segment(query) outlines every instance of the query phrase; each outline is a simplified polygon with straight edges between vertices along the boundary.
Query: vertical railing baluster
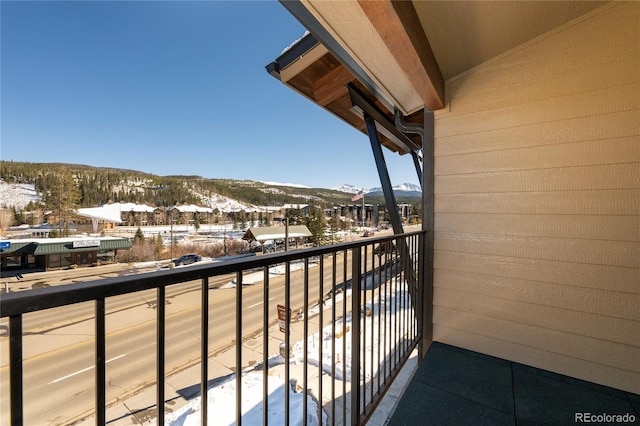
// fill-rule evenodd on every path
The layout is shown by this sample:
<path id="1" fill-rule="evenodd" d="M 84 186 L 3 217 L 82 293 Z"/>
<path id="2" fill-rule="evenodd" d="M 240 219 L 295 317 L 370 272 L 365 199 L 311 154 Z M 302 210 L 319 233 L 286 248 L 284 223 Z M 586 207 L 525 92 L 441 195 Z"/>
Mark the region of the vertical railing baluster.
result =
<path id="1" fill-rule="evenodd" d="M 359 406 L 361 397 L 360 380 L 360 357 L 361 349 L 360 340 L 362 336 L 360 332 L 361 326 L 360 322 L 361 316 L 360 298 L 361 262 L 361 250 L 359 246 L 352 250 L 352 319 L 351 360 L 351 426 L 359 425 L 360 411 Z"/>
<path id="2" fill-rule="evenodd" d="M 409 304 L 407 308 L 407 353 L 413 342 L 413 321 L 411 320 L 413 316 L 412 313 L 415 309 L 414 310 L 413 306 L 417 306 L 416 303 L 417 303 L 416 298 L 418 295 L 418 282 L 417 278 L 418 274 L 415 268 L 415 255 L 413 254 L 415 247 L 415 238 L 410 236 L 411 248 L 411 254 L 409 257 L 410 262 L 409 266 L 411 273 L 411 280 L 412 296 L 410 297 Z M 413 307 L 410 310 L 409 307 Z"/>
<path id="3" fill-rule="evenodd" d="M 323 387 L 322 385 L 323 377 L 323 344 L 324 340 L 323 321 L 324 299 L 324 293 L 323 289 L 324 285 L 324 257 L 322 254 L 320 257 L 319 286 L 319 316 L 319 349 L 318 375 L 319 379 L 318 386 L 318 418 L 321 423 L 322 415 Z M 332 396 L 332 401 L 336 400 Z M 334 257 L 334 265 L 335 263 L 335 255 Z"/>
<path id="4" fill-rule="evenodd" d="M 417 299 L 418 293 L 418 289 L 419 277 L 417 269 L 416 250 L 417 252 L 417 236 L 413 236 L 412 239 L 413 250 L 412 251 L 413 254 L 411 258 L 412 259 L 412 263 L 411 267 L 413 272 L 412 275 L 414 277 L 414 281 L 413 286 L 414 290 L 410 306 L 413 307 L 409 317 L 411 324 L 410 330 L 411 336 L 411 342 L 413 343 L 415 339 L 415 308 L 417 305 L 415 299 Z"/>
<path id="5" fill-rule="evenodd" d="M 285 426 L 289 426 L 290 416 L 290 280 L 291 276 L 290 271 L 290 262 L 286 260 L 285 265 L 285 354 L 286 352 L 285 361 L 285 417 Z"/>
<path id="6" fill-rule="evenodd" d="M 343 387 L 342 391 L 343 407 L 343 424 L 346 424 L 347 419 L 346 378 L 346 342 L 347 338 L 346 335 L 347 305 L 347 284 L 348 252 L 346 248 L 343 252 L 343 339 L 342 337 L 343 345 L 342 355 L 343 353 L 342 366 L 343 378 L 342 383 Z M 352 294 L 353 292 L 353 285 L 352 287 Z"/>
<path id="7" fill-rule="evenodd" d="M 269 350 L 269 332 L 268 334 L 269 326 L 269 267 L 268 265 L 263 268 L 263 299 L 264 303 L 263 316 L 263 390 L 263 425 L 268 426 L 268 410 L 269 404 L 268 400 L 269 396 L 268 387 L 268 374 L 269 366 L 268 362 Z"/>
<path id="8" fill-rule="evenodd" d="M 401 237 L 403 240 L 403 246 L 406 254 L 403 257 L 403 274 L 401 284 L 402 291 L 401 304 L 402 313 L 400 327 L 401 325 L 401 336 L 402 350 L 400 359 L 402 360 L 406 352 L 407 344 L 407 325 L 406 321 L 407 317 L 407 296 L 410 291 L 411 281 L 411 273 L 409 260 L 410 256 L 410 248 L 407 240 L 405 237 Z"/>
<path id="9" fill-rule="evenodd" d="M 308 325 L 309 321 L 308 314 L 308 303 L 309 269 L 309 258 L 305 256 L 304 263 L 304 278 L 303 301 L 304 304 L 303 309 L 304 320 L 303 325 L 303 339 L 304 337 L 303 346 L 304 350 L 303 359 L 303 424 L 307 426 L 307 414 L 308 380 L 307 376 L 308 376 Z"/>
<path id="10" fill-rule="evenodd" d="M 95 334 L 96 344 L 95 362 L 96 366 L 96 424 L 99 426 L 106 424 L 106 324 L 105 298 L 97 298 L 95 301 L 95 312 L 96 330 Z"/>
<path id="11" fill-rule="evenodd" d="M 398 296 L 399 290 L 401 287 L 401 282 L 403 274 L 403 269 L 402 261 L 404 256 L 400 256 L 400 250 L 405 249 L 398 237 L 396 239 L 396 247 L 397 247 L 395 263 L 399 266 L 394 277 L 394 305 L 395 313 L 394 317 L 395 333 L 395 348 L 394 369 L 396 368 L 400 358 L 400 305 L 400 299 Z"/>
<path id="12" fill-rule="evenodd" d="M 382 326 L 381 324 L 383 303 L 381 295 L 382 285 L 382 257 L 383 256 L 379 255 L 378 266 L 378 288 L 377 286 L 378 294 L 378 315 L 377 319 L 378 323 L 378 344 L 377 348 L 378 354 L 378 362 L 377 371 L 378 381 L 377 379 L 378 392 L 380 391 L 382 378 L 381 373 L 383 359 L 381 356 L 381 345 L 383 345 L 382 339 L 382 335 L 381 330 Z M 380 251 L 382 248 L 382 243 L 377 246 Z"/>
<path id="13" fill-rule="evenodd" d="M 367 268 L 366 264 L 367 256 L 367 245 L 365 245 L 359 249 L 364 250 L 364 254 L 361 254 L 361 259 L 363 264 L 359 265 L 359 269 L 363 275 L 362 276 L 362 285 L 359 292 L 361 299 L 360 307 L 361 307 L 363 315 L 360 319 L 361 343 L 361 356 L 360 354 L 362 370 L 362 390 L 361 395 L 362 397 L 361 406 L 366 408 L 366 398 L 367 394 L 366 389 L 366 374 L 367 370 L 366 365 L 366 336 L 367 332 L 366 309 L 367 301 L 366 297 L 367 293 L 366 288 L 367 282 Z"/>
<path id="14" fill-rule="evenodd" d="M 414 281 L 414 277 L 416 277 L 416 272 L 414 266 L 414 254 L 415 240 L 412 236 L 410 239 L 411 254 L 409 257 L 410 262 L 409 263 L 411 281 L 410 286 L 412 290 L 408 297 L 407 314 L 407 352 L 413 342 L 413 334 L 412 336 L 413 328 L 413 323 L 412 318 L 413 306 L 415 306 L 415 295 L 417 295 L 417 281 L 418 280 Z"/>
<path id="15" fill-rule="evenodd" d="M 413 315 L 411 316 L 412 320 L 412 340 L 415 341 L 417 333 L 417 321 L 416 323 L 417 315 L 417 309 L 420 305 L 419 306 L 420 282 L 422 276 L 419 269 L 419 254 L 418 256 L 420 240 L 420 235 L 417 235 L 413 238 L 414 242 L 413 270 L 415 271 L 414 276 L 416 277 L 415 288 L 415 298 L 416 300 L 412 302 L 412 306 L 414 306 Z"/>
<path id="16" fill-rule="evenodd" d="M 417 245 L 416 268 L 418 272 L 417 293 L 415 307 L 416 305 L 416 312 L 414 313 L 415 323 L 414 327 L 415 329 L 414 335 L 415 334 L 419 344 L 418 349 L 418 362 L 421 362 L 422 344 L 422 319 L 423 312 L 422 312 L 424 284 L 424 271 L 422 265 L 423 248 L 424 234 L 419 234 L 417 241 Z"/>
<path id="17" fill-rule="evenodd" d="M 156 289 L 156 345 L 157 349 L 156 370 L 156 379 L 157 383 L 156 388 L 157 420 L 157 424 L 164 425 L 164 412 L 165 390 L 165 287 L 162 285 Z"/>
<path id="18" fill-rule="evenodd" d="M 9 317 L 10 338 L 9 342 L 10 358 L 10 396 L 11 400 L 10 404 L 11 422 L 11 426 L 22 426 L 24 421 L 23 377 L 22 322 L 22 315 L 17 315 Z"/>
<path id="19" fill-rule="evenodd" d="M 242 271 L 236 272 L 236 426 L 242 426 L 242 296 L 243 276 Z"/>
<path id="20" fill-rule="evenodd" d="M 390 336 L 390 328 L 388 322 L 390 318 L 389 311 L 389 299 L 388 295 L 389 293 L 388 289 L 389 271 L 391 269 L 389 252 L 391 248 L 389 241 L 385 241 L 385 247 L 384 254 L 385 258 L 384 279 L 384 296 L 385 300 L 384 315 L 384 340 L 383 344 L 384 364 L 384 383 L 387 383 L 388 366 L 390 351 Z"/>
<path id="21" fill-rule="evenodd" d="M 209 284 L 208 277 L 202 277 L 201 296 L 201 425 L 206 426 L 208 423 L 208 345 L 209 303 Z"/>
<path id="22" fill-rule="evenodd" d="M 335 417 L 336 413 L 335 406 L 335 393 L 336 349 L 336 291 L 337 279 L 336 274 L 337 266 L 336 251 L 333 254 L 332 279 L 332 309 L 332 341 L 331 345 L 332 349 L 331 364 L 331 398 L 333 402 L 332 405 L 332 425 L 336 425 Z M 343 303 L 346 303 L 346 283 L 343 281 Z M 346 339 L 345 333 L 346 333 L 345 323 L 346 319 L 343 317 L 343 339 Z M 343 380 L 344 382 L 345 372 L 343 367 Z M 342 362 L 344 362 L 344 353 L 343 358 Z"/>
<path id="23" fill-rule="evenodd" d="M 375 345 L 374 334 L 375 326 L 374 328 L 375 308 L 374 300 L 375 288 L 375 254 L 374 245 L 371 245 L 371 291 L 370 295 L 371 313 L 371 325 L 370 329 L 371 333 L 371 350 L 370 357 L 371 355 L 370 382 L 370 402 L 373 403 L 374 391 L 374 383 L 375 379 L 374 372 L 374 359 Z"/>

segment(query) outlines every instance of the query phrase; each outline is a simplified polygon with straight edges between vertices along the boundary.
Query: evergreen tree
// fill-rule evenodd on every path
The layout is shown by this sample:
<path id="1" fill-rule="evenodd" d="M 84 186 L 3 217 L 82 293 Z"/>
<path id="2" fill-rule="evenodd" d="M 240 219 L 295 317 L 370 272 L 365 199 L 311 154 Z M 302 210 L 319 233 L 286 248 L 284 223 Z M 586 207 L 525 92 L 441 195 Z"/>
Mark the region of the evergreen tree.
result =
<path id="1" fill-rule="evenodd" d="M 302 212 L 299 206 L 299 205 L 295 208 L 291 208 L 287 209 L 285 217 L 289 219 L 289 225 L 298 225 L 302 224 L 304 220 Z"/>
<path id="2" fill-rule="evenodd" d="M 45 201 L 47 208 L 55 212 L 58 217 L 60 234 L 64 232 L 63 236 L 69 236 L 68 222 L 75 216 L 75 211 L 79 206 L 80 194 L 75 181 L 71 173 L 67 170 L 63 170 L 62 172 L 55 174 L 50 178 L 51 184 Z"/>
<path id="3" fill-rule="evenodd" d="M 240 218 L 239 217 L 240 223 L 240 228 L 241 230 L 245 230 L 247 227 L 247 220 L 246 213 L 243 211 L 242 210 L 239 214 Z"/>
<path id="4" fill-rule="evenodd" d="M 144 234 L 141 228 L 139 227 L 138 226 L 134 239 L 134 244 L 143 243 L 145 238 L 144 239 Z"/>
<path id="5" fill-rule="evenodd" d="M 323 211 L 312 201 L 309 207 L 309 215 L 305 219 L 306 225 L 312 234 L 310 238 L 311 241 L 314 246 L 318 246 L 323 244 L 325 240 L 324 232 L 327 226 L 325 217 Z"/>
<path id="6" fill-rule="evenodd" d="M 235 212 L 234 211 L 232 215 L 233 225 L 233 230 L 238 230 L 240 225 L 239 222 L 239 217 L 237 213 Z"/>

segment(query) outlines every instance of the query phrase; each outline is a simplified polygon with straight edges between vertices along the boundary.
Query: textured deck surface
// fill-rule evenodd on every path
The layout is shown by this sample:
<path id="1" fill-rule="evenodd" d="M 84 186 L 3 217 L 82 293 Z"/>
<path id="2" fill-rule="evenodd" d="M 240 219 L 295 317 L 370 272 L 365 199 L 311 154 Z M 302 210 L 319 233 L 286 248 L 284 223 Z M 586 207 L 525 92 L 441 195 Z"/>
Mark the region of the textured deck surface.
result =
<path id="1" fill-rule="evenodd" d="M 388 424 L 393 426 L 406 425 L 551 425 L 572 425 L 581 424 L 580 418 L 586 419 L 588 414 L 592 416 L 609 415 L 627 415 L 635 417 L 635 423 L 615 422 L 621 418 L 603 418 L 604 422 L 597 422 L 598 418 L 591 417 L 590 424 L 640 424 L 640 396 L 482 354 L 435 342 L 416 371 L 400 400 Z"/>

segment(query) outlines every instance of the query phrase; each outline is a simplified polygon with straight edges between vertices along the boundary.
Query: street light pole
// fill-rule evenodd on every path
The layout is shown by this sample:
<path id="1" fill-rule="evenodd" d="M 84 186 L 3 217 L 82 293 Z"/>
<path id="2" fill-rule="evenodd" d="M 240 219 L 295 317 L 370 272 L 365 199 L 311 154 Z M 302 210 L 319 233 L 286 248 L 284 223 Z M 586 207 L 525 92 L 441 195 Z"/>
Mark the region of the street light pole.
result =
<path id="1" fill-rule="evenodd" d="M 285 252 L 289 251 L 289 218 L 287 215 L 285 223 Z"/>
<path id="2" fill-rule="evenodd" d="M 174 212 L 172 208 L 170 218 L 170 257 L 172 261 L 173 259 L 173 246 L 174 242 L 173 235 L 173 214 Z"/>

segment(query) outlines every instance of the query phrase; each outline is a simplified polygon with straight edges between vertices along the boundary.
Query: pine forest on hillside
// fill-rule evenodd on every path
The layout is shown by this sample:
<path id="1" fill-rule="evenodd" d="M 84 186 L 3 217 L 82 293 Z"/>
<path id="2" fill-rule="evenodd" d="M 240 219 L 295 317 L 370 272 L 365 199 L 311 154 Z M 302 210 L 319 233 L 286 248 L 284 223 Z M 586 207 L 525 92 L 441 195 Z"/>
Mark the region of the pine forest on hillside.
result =
<path id="1" fill-rule="evenodd" d="M 216 196 L 224 196 L 248 205 L 264 205 L 305 204 L 312 202 L 322 208 L 337 205 L 351 204 L 351 194 L 329 189 L 296 187 L 271 185 L 260 182 L 225 179 L 208 179 L 197 176 L 159 176 L 139 171 L 58 163 L 39 163 L 0 161 L 0 178 L 8 183 L 33 184 L 43 204 L 30 203 L 23 210 L 28 211 L 44 208 L 57 211 L 70 210 L 81 207 L 94 207 L 113 202 L 127 202 L 142 203 L 158 207 L 185 204 L 208 205 L 207 201 Z M 396 202 L 412 204 L 418 210 L 421 201 L 415 197 L 398 197 Z M 368 196 L 366 202 L 384 204 L 383 196 Z"/>

